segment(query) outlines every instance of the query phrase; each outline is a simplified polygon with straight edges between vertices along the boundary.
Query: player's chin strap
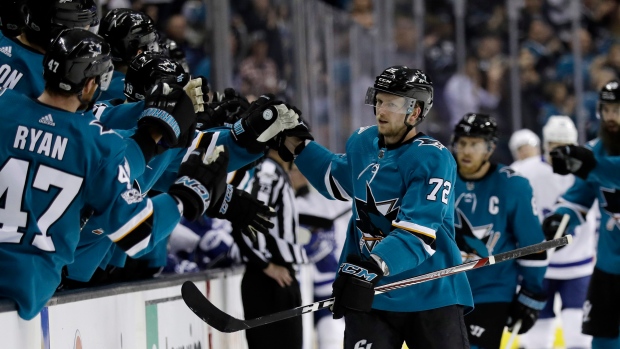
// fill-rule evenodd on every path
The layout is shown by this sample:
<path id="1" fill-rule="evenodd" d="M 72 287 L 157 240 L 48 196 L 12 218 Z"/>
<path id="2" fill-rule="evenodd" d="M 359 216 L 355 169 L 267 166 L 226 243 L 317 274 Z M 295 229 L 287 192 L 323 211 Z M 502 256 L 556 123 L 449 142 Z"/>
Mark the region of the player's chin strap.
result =
<path id="1" fill-rule="evenodd" d="M 409 124 L 407 121 L 407 117 L 411 114 L 406 114 L 404 119 L 404 123 L 406 127 L 406 131 L 396 144 L 401 144 L 407 136 L 412 129 L 414 128 L 423 121 L 425 117 L 423 117 L 419 116 L 414 124 Z"/>

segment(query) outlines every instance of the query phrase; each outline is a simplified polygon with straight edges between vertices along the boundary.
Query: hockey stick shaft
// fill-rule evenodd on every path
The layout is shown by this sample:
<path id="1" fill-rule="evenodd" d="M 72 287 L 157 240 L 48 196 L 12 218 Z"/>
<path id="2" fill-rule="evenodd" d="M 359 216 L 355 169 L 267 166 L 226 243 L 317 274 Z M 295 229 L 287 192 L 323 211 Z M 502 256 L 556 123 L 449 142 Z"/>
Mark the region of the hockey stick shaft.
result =
<path id="1" fill-rule="evenodd" d="M 195 314 L 212 327 L 221 332 L 229 333 L 244 330 L 323 309 L 331 306 L 334 302 L 334 297 L 307 305 L 263 316 L 255 319 L 243 320 L 235 318 L 225 313 L 213 305 L 192 282 L 186 281 L 182 286 L 182 296 L 186 304 Z M 375 294 L 378 294 L 448 276 L 498 263 L 531 254 L 542 252 L 549 249 L 565 245 L 571 242 L 571 236 L 565 236 L 559 239 L 552 240 L 502 253 L 433 272 L 384 285 L 375 288 Z"/>

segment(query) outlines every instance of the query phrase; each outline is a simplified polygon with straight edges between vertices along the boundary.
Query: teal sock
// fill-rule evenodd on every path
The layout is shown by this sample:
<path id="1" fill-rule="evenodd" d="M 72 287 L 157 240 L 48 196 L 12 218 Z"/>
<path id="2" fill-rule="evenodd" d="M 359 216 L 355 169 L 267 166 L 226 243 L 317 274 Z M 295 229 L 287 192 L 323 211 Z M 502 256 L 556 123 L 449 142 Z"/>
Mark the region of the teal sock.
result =
<path id="1" fill-rule="evenodd" d="M 593 337 L 592 342 L 592 349 L 620 349 L 620 337 L 612 338 L 597 337 Z"/>

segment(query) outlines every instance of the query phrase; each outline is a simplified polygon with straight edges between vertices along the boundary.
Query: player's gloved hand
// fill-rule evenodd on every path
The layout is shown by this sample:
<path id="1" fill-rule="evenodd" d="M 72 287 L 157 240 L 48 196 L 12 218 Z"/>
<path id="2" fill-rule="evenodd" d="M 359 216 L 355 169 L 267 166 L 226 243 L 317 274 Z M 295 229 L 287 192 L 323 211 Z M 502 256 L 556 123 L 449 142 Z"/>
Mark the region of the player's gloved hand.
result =
<path id="1" fill-rule="evenodd" d="M 173 185 L 169 188 L 168 193 L 180 200 L 183 204 L 183 216 L 190 221 L 194 221 L 204 214 L 209 207 L 220 201 L 223 196 L 227 186 L 226 181 L 228 161 L 229 159 L 228 151 L 223 146 L 219 146 L 214 150 L 213 154 L 205 159 L 205 150 L 200 148 L 193 151 L 186 161 L 179 167 L 178 178 Z"/>
<path id="2" fill-rule="evenodd" d="M 555 234 L 559 227 L 563 217 L 563 215 L 555 213 L 545 217 L 542 223 L 542 227 L 546 240 L 550 240 L 554 239 Z M 556 248 L 555 251 L 557 251 L 565 247 L 565 245 Z M 567 235 L 565 230 L 562 236 Z"/>
<path id="3" fill-rule="evenodd" d="M 274 209 L 265 205 L 248 193 L 229 184 L 226 189 L 225 195 L 206 212 L 211 217 L 225 219 L 231 222 L 232 226 L 239 229 L 246 235 L 255 241 L 258 233 L 268 234 L 270 229 L 275 226 L 269 219 L 277 214 Z"/>
<path id="4" fill-rule="evenodd" d="M 204 112 L 197 113 L 199 126 L 198 129 L 202 131 L 210 128 L 222 126 L 226 124 L 233 124 L 239 120 L 241 115 L 248 110 L 250 104 L 246 98 L 242 96 L 232 88 L 226 88 L 223 93 L 216 93 L 213 102 L 205 105 L 204 108 Z"/>
<path id="5" fill-rule="evenodd" d="M 227 120 L 227 122 L 232 124 L 238 120 L 242 114 L 250 108 L 250 104 L 248 100 L 233 88 L 226 88 L 222 94 L 218 94 L 218 102 L 223 102 L 234 101 L 239 104 L 237 110 L 231 110 Z"/>
<path id="6" fill-rule="evenodd" d="M 278 154 L 286 162 L 290 162 L 294 160 L 301 152 L 305 147 L 308 141 L 312 141 L 315 139 L 310 132 L 309 128 L 305 122 L 300 117 L 299 121 L 299 125 L 291 129 L 285 130 L 276 137 Z M 301 143 L 296 146 L 293 153 L 285 146 L 286 137 L 296 137 L 300 139 Z M 300 113 L 293 107 L 296 112 L 299 116 Z"/>
<path id="7" fill-rule="evenodd" d="M 592 151 L 582 146 L 570 145 L 565 145 L 554 148 L 550 153 L 550 155 L 552 162 L 553 172 L 563 175 L 571 173 L 583 179 L 586 179 L 591 170 L 596 166 L 597 162 Z"/>
<path id="8" fill-rule="evenodd" d="M 208 86 L 208 80 L 202 76 L 190 80 L 184 88 L 185 91 L 189 98 L 191 99 L 195 113 L 204 112 L 205 110 L 205 106 L 209 101 L 209 94 L 210 90 Z"/>
<path id="9" fill-rule="evenodd" d="M 348 310 L 367 312 L 371 310 L 372 304 L 374 297 L 374 287 L 383 276 L 383 272 L 378 264 L 372 260 L 364 260 L 358 255 L 351 254 L 347 256 L 346 262 L 341 264 L 339 269 L 338 276 L 334 282 L 332 294 L 334 298 L 334 303 L 331 308 L 334 319 L 342 318 Z"/>
<path id="10" fill-rule="evenodd" d="M 183 148 L 187 147 L 193 138 L 195 130 L 196 120 L 191 101 L 180 86 L 176 85 L 172 85 L 165 82 L 158 82 L 153 88 L 145 100 L 145 108 L 138 121 L 138 127 L 147 126 L 151 126 L 156 128 L 162 132 L 163 146 L 171 148 Z"/>
<path id="11" fill-rule="evenodd" d="M 250 107 L 232 127 L 231 132 L 237 143 L 251 152 L 260 152 L 264 150 L 265 143 L 284 130 L 293 128 L 299 124 L 298 120 L 299 116 L 292 110 L 285 106 L 282 102 L 275 100 L 275 96 L 269 94 L 260 97 L 250 105 Z"/>
<path id="12" fill-rule="evenodd" d="M 522 288 L 512 301 L 509 312 L 509 316 L 507 326 L 511 331 L 517 321 L 521 320 L 522 324 L 518 334 L 523 334 L 530 330 L 538 319 L 539 313 L 544 307 L 546 303 L 546 296 L 541 294 L 535 294 Z"/>

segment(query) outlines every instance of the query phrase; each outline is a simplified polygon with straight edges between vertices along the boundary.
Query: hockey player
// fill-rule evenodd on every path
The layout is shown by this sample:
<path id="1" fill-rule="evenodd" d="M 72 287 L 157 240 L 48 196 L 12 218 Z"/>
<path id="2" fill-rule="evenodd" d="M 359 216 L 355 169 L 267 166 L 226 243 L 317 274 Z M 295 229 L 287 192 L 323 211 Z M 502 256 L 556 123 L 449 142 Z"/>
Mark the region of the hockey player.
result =
<path id="1" fill-rule="evenodd" d="M 53 41 L 44 58 L 46 89 L 36 101 L 12 90 L 0 90 L 0 105 L 4 136 L 0 138 L 0 182 L 5 200 L 0 214 L 2 239 L 0 245 L 0 297 L 15 300 L 19 316 L 27 320 L 32 319 L 51 297 L 60 281 L 62 266 L 71 261 L 80 233 L 80 213 L 85 206 L 92 208 L 95 216 L 107 222 L 106 236 L 131 255 L 139 257 L 168 235 L 182 214 L 193 220 L 222 196 L 225 188 L 225 168 L 227 164 L 227 153 L 222 153 L 211 165 L 205 165 L 200 154 L 192 154 L 179 171 L 179 178 L 166 193 L 150 199 L 144 198 L 132 187 L 130 169 L 124 156 L 125 144 L 119 135 L 106 128 L 89 114 L 78 112 L 93 96 L 99 84 L 102 90 L 106 90 L 112 68 L 109 45 L 99 36 L 83 29 L 66 29 Z M 159 111 L 142 115 L 141 124 L 151 130 L 153 148 L 160 137 L 170 137 L 162 120 L 179 119 L 178 128 L 185 131 L 178 116 L 192 110 L 191 102 L 181 89 L 167 93 L 162 83 L 147 102 Z"/>
<path id="2" fill-rule="evenodd" d="M 157 53 L 144 52 L 140 54 L 130 65 L 125 81 L 125 89 L 126 101 L 116 100 L 98 103 L 95 107 L 95 116 L 107 127 L 117 130 L 125 130 L 122 135 L 131 135 L 144 106 L 143 98 L 152 85 L 160 79 L 170 79 L 184 83 L 187 77 L 180 65 Z M 136 179 L 135 186 L 145 195 L 151 188 L 165 193 L 175 177 L 180 164 L 194 148 L 201 148 L 211 150 L 217 145 L 225 145 L 229 151 L 230 155 L 228 170 L 233 171 L 253 161 L 261 155 L 247 152 L 246 147 L 253 147 L 254 141 L 249 134 L 243 137 L 237 136 L 228 127 L 207 132 L 199 132 L 189 146 L 190 150 L 180 149 L 168 150 L 154 157 L 142 175 Z M 124 267 L 126 254 L 121 250 L 107 252 L 112 244 L 99 236 L 101 231 L 105 231 L 105 222 L 98 220 L 89 220 L 85 226 L 77 249 L 74 263 L 67 266 L 67 272 L 65 285 L 69 288 L 84 287 L 83 283 L 89 281 L 99 265 L 103 270 L 114 257 L 113 264 L 118 267 Z M 209 212 L 211 216 L 228 219 L 239 225 L 252 226 L 257 230 L 265 232 L 270 226 L 267 218 L 271 215 L 266 207 L 252 198 L 241 190 L 234 190 L 235 195 L 224 197 L 218 207 L 224 207 L 221 212 L 217 210 Z M 261 115 L 264 110 L 284 110 L 274 101 L 267 101 L 265 97 L 261 97 L 246 114 L 246 118 L 237 130 L 247 127 L 248 123 L 253 124 L 254 130 L 263 133 L 270 125 L 279 126 L 277 121 L 284 118 L 278 114 L 273 120 L 264 120 Z M 160 256 L 164 265 L 166 258 L 166 243 L 156 246 L 156 255 Z M 242 211 L 246 214 L 236 214 Z M 265 229 L 260 227 L 266 225 Z"/>
<path id="3" fill-rule="evenodd" d="M 130 63 L 140 53 L 147 51 L 159 52 L 158 35 L 154 23 L 151 18 L 141 12 L 130 9 L 122 8 L 118 8 L 112 10 L 105 15 L 101 21 L 99 33 L 110 44 L 112 51 L 112 57 L 114 65 L 114 73 L 110 88 L 102 93 L 100 100 L 124 99 L 124 78 Z"/>
<path id="4" fill-rule="evenodd" d="M 540 139 L 535 133 L 528 129 L 522 129 L 513 133 L 509 141 L 509 148 L 513 157 L 514 161 L 522 160 L 533 157 L 540 157 Z"/>
<path id="5" fill-rule="evenodd" d="M 508 167 L 489 162 L 489 158 L 495 149 L 497 140 L 497 124 L 489 115 L 468 113 L 458 122 L 453 133 L 452 146 L 458 166 L 458 176 L 455 183 L 455 216 L 456 237 L 464 262 L 538 243 L 545 240 L 538 217 L 531 188 L 527 180 Z M 543 279 L 547 263 L 545 252 L 486 268 L 467 272 L 474 299 L 475 309 L 465 317 L 472 349 L 499 349 L 502 334 L 505 326 L 512 327 L 519 319 L 522 323 L 519 333 L 525 333 L 532 327 L 544 305 L 546 298 L 543 292 Z M 514 295 L 521 277 L 520 291 Z"/>
<path id="6" fill-rule="evenodd" d="M 10 69 L 2 75 L 6 78 L 0 82 L 1 87 L 15 90 L 33 98 L 39 97 L 44 90 L 43 67 L 43 57 L 49 44 L 62 28 L 79 28 L 88 29 L 93 25 L 99 22 L 97 12 L 97 7 L 94 0 L 78 0 L 74 1 L 54 0 L 47 1 L 33 0 L 26 0 L 23 8 L 25 21 L 22 33 L 16 37 L 0 37 L 0 66 Z"/>
<path id="7" fill-rule="evenodd" d="M 460 253 L 454 239 L 454 201 L 453 188 L 456 178 L 455 162 L 448 149 L 438 141 L 417 131 L 415 127 L 425 118 L 433 103 L 433 89 L 431 81 L 422 71 L 404 66 L 394 66 L 383 70 L 367 93 L 365 102 L 374 108 L 377 125 L 360 128 L 348 140 L 345 154 L 335 154 L 300 133 L 285 139 L 285 150 L 297 155 L 295 163 L 303 174 L 318 191 L 330 199 L 353 200 L 353 213 L 340 261 L 339 275 L 333 285 L 334 304 L 332 310 L 335 318 L 345 317 L 345 348 L 401 348 L 404 341 L 411 348 L 468 348 L 468 342 L 462 314 L 474 306 L 466 275 L 458 274 L 374 296 L 373 287 L 456 265 L 461 263 Z"/>
<path id="8" fill-rule="evenodd" d="M 570 232 L 574 238 L 574 243 L 555 252 L 552 256 L 545 275 L 544 286 L 548 301 L 541 313 L 539 319 L 531 330 L 520 337 L 520 346 L 529 349 L 552 349 L 555 337 L 555 326 L 554 301 L 556 293 L 560 295 L 562 306 L 561 316 L 564 338 L 571 348 L 590 348 L 591 337 L 581 334 L 582 309 L 594 265 L 594 246 L 596 215 L 594 210 L 590 210 L 585 223 L 576 227 L 574 232 Z M 551 212 L 560 196 L 574 183 L 574 177 L 554 174 L 550 163 L 549 152 L 557 146 L 577 144 L 577 130 L 572 120 L 567 116 L 551 116 L 543 128 L 543 136 L 545 157 L 533 156 L 513 163 L 511 167 L 520 174 L 527 178 L 532 186 L 540 220 Z M 548 240 L 554 236 L 547 236 Z"/>
<path id="9" fill-rule="evenodd" d="M 570 220 L 567 232 L 582 223 L 588 209 L 597 199 L 601 217 L 596 261 L 583 310 L 582 333 L 593 336 L 591 349 L 603 349 L 620 348 L 620 303 L 617 296 L 620 292 L 620 248 L 619 199 L 620 181 L 618 177 L 620 146 L 620 81 L 614 80 L 605 85 L 600 91 L 598 111 L 602 121 L 599 131 L 599 137 L 591 141 L 584 147 L 568 145 L 556 148 L 551 153 L 552 163 L 554 172 L 562 174 L 572 173 L 579 177 L 562 197 L 559 206 L 554 213 L 545 219 L 543 225 L 549 235 L 555 233 L 562 214 L 570 214 Z"/>
<path id="10" fill-rule="evenodd" d="M 310 241 L 304 245 L 309 262 L 313 264 L 314 294 L 314 301 L 317 302 L 331 297 L 331 287 L 338 271 L 338 259 L 341 252 L 337 245 L 336 238 L 336 220 L 344 220 L 348 222 L 351 216 L 351 206 L 346 202 L 335 200 L 329 200 L 312 188 L 307 180 L 295 166 L 290 172 L 291 182 L 295 191 L 295 204 L 299 214 L 299 221 L 300 229 L 306 229 L 310 235 Z M 342 349 L 344 330 L 344 319 L 333 319 L 328 309 L 322 309 L 314 313 L 314 322 L 316 330 L 318 349 Z M 339 232 L 344 235 L 345 231 Z"/>

